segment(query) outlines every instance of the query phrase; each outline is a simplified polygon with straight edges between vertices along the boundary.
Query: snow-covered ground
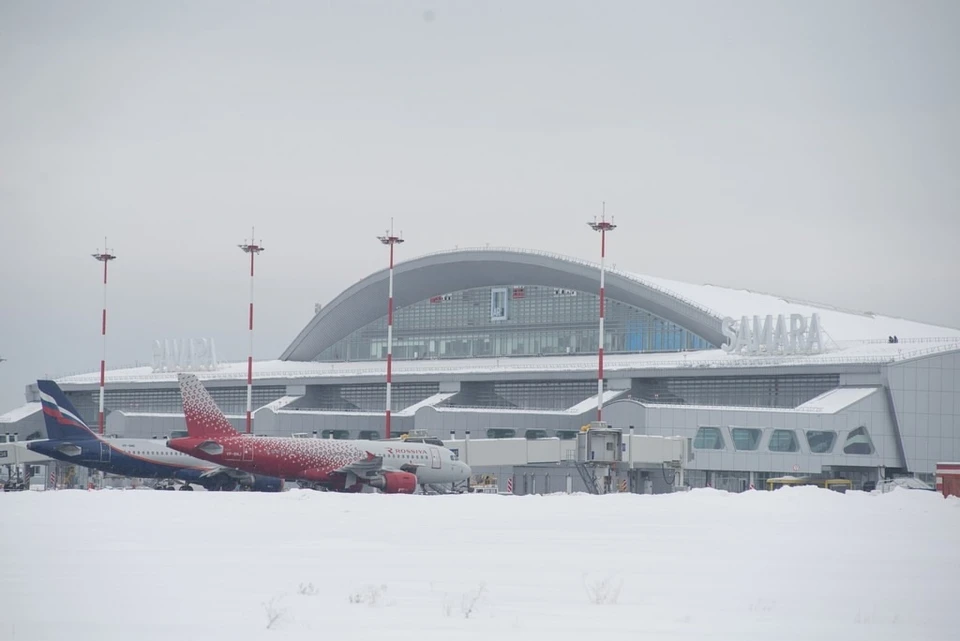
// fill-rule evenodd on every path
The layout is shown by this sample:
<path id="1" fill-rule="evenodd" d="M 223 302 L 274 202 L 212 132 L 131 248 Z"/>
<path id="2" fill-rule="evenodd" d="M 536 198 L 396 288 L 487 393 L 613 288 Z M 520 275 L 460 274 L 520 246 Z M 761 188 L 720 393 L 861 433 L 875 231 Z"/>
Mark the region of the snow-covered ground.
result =
<path id="1" fill-rule="evenodd" d="M 348 495 L 295 490 L 279 494 L 133 491 L 0 493 L 0 639 L 94 639 L 104 641 L 296 639 L 323 640 L 597 639 L 852 640 L 916 639 L 944 641 L 960 638 L 960 501 L 933 493 L 898 489 L 882 496 L 802 487 L 737 495 L 708 489 L 670 495 L 430 496 Z"/>

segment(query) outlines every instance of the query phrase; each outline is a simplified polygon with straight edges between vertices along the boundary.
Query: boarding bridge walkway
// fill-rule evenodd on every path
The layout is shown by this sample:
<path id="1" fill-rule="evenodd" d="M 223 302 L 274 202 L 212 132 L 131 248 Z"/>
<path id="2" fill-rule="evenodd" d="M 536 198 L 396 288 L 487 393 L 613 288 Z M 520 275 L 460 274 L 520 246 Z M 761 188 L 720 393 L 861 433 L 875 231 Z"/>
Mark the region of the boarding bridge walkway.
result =
<path id="1" fill-rule="evenodd" d="M 536 439 L 517 438 L 483 439 L 443 439 L 444 446 L 455 452 L 460 459 L 472 467 L 520 466 L 555 463 L 565 463 L 585 467 L 581 474 L 589 474 L 594 464 L 590 456 L 578 456 L 578 441 L 574 439 L 563 439 L 552 437 Z M 649 468 L 665 465 L 681 468 L 685 455 L 686 440 L 682 437 L 672 437 L 623 434 L 622 439 L 622 449 L 615 465 L 618 469 Z"/>
<path id="2" fill-rule="evenodd" d="M 0 465 L 15 465 L 24 464 L 33 465 L 51 463 L 53 459 L 28 449 L 25 441 L 13 441 L 15 442 L 0 443 Z"/>

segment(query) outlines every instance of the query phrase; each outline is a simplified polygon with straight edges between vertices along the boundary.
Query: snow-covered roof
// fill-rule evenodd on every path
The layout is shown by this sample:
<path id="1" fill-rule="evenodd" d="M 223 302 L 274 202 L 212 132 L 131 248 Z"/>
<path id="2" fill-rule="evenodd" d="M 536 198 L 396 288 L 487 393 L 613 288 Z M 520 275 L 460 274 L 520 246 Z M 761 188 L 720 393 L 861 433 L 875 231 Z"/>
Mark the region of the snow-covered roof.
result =
<path id="1" fill-rule="evenodd" d="M 857 402 L 861 401 L 877 391 L 879 387 L 842 387 L 824 393 L 798 406 L 797 410 L 827 413 L 836 413 Z"/>
<path id="2" fill-rule="evenodd" d="M 810 365 L 885 364 L 932 354 L 960 350 L 960 339 L 955 340 L 909 341 L 896 344 L 882 343 L 857 344 L 820 354 L 783 356 L 752 356 L 729 354 L 721 350 L 706 350 L 686 352 L 620 354 L 604 355 L 604 370 L 609 373 L 645 370 L 726 369 L 780 367 Z M 597 355 L 558 356 L 419 360 L 399 360 L 393 362 L 393 374 L 398 377 L 411 376 L 490 374 L 516 374 L 542 372 L 596 372 Z M 254 362 L 253 377 L 258 380 L 295 380 L 299 379 L 365 377 L 381 380 L 385 375 L 385 362 L 307 362 L 273 360 Z M 177 383 L 176 372 L 155 372 L 148 366 L 106 371 L 106 383 Z M 204 381 L 245 381 L 247 364 L 243 362 L 221 364 L 216 371 L 196 372 L 198 378 Z M 99 371 L 56 379 L 60 385 L 96 385 L 99 381 Z"/>
<path id="3" fill-rule="evenodd" d="M 951 328 L 867 312 L 844 310 L 833 306 L 747 290 L 710 285 L 699 285 L 642 275 L 627 274 L 631 277 L 654 284 L 665 291 L 672 292 L 692 301 L 722 317 L 731 317 L 739 321 L 744 316 L 787 315 L 796 313 L 808 317 L 814 313 L 819 315 L 823 328 L 830 338 L 837 342 L 880 339 L 895 335 L 900 339 L 917 339 L 951 337 L 960 338 L 960 329 Z"/>
<path id="4" fill-rule="evenodd" d="M 346 410 L 331 410 L 311 408 L 285 408 L 274 410 L 279 414 L 315 415 L 336 416 L 383 416 L 384 411 Z M 403 408 L 397 411 L 392 412 L 392 416 L 397 417 L 413 416 L 420 407 L 433 406 L 455 395 L 455 393 L 447 392 L 443 392 L 435 394 L 409 406 Z"/>
<path id="5" fill-rule="evenodd" d="M 903 339 L 960 339 L 960 329 L 866 312 L 851 311 L 830 305 L 735 288 L 687 283 L 608 267 L 606 290 L 610 298 L 645 310 L 685 329 L 719 347 L 727 340 L 722 331 L 722 318 L 760 317 L 797 314 L 807 317 L 817 313 L 828 345 L 841 346 L 852 341 L 877 340 L 886 341 L 890 335 Z M 521 284 L 563 288 L 587 292 L 596 292 L 600 269 L 597 263 L 546 252 L 503 247 L 497 248 L 466 248 L 433 253 L 399 263 L 395 269 L 395 305 L 403 307 L 447 293 L 481 287 Z M 282 360 L 311 361 L 355 330 L 384 316 L 383 300 L 387 291 L 388 270 L 380 270 L 353 284 L 320 309 L 281 355 Z"/>
<path id="6" fill-rule="evenodd" d="M 37 402 L 29 402 L 22 406 L 0 415 L 0 423 L 13 423 L 18 422 L 41 410 L 41 403 Z"/>
<path id="7" fill-rule="evenodd" d="M 654 409 L 714 410 L 718 411 L 735 412 L 739 411 L 771 413 L 794 413 L 798 412 L 834 414 L 867 397 L 878 390 L 878 387 L 857 387 L 855 388 L 838 388 L 827 392 L 807 402 L 795 407 L 772 407 L 707 405 L 666 403 L 654 403 L 635 401 L 646 407 Z"/>
<path id="8" fill-rule="evenodd" d="M 696 284 L 636 273 L 607 266 L 607 272 L 640 282 L 664 293 L 670 294 L 692 306 L 720 318 L 731 317 L 738 321 L 743 315 L 747 317 L 798 313 L 806 317 L 817 313 L 826 332 L 834 342 L 885 339 L 889 336 L 918 339 L 950 337 L 960 339 L 960 329 L 946 327 L 869 312 L 844 309 L 832 305 L 801 300 L 772 294 L 708 284 Z M 491 252 L 510 252 L 552 257 L 558 261 L 589 266 L 599 270 L 600 263 L 534 250 L 503 248 L 452 249 L 435 255 L 459 252 L 486 251 Z"/>
<path id="9" fill-rule="evenodd" d="M 448 413 L 464 412 L 469 413 L 482 409 L 484 413 L 493 414 L 521 414 L 550 415 L 568 415 L 579 416 L 597 407 L 597 397 L 593 395 L 574 405 L 565 409 L 557 410 L 548 410 L 532 408 L 494 407 L 485 407 L 481 408 L 465 406 L 443 406 L 434 408 L 439 412 Z M 612 401 L 625 394 L 627 390 L 605 390 L 603 394 L 604 404 Z"/>

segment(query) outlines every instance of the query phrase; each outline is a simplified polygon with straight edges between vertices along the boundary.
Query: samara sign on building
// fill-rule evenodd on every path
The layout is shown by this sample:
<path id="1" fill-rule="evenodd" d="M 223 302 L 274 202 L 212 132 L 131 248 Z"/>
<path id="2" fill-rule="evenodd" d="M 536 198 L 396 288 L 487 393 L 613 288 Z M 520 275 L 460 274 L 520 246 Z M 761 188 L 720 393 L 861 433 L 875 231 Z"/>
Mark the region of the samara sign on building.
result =
<path id="1" fill-rule="evenodd" d="M 824 352 L 822 333 L 819 315 L 815 313 L 808 317 L 798 314 L 766 315 L 762 320 L 760 316 L 742 316 L 739 322 L 728 316 L 722 320 L 721 331 L 730 341 L 721 346 L 725 352 L 735 354 L 762 355 L 815 354 Z"/>

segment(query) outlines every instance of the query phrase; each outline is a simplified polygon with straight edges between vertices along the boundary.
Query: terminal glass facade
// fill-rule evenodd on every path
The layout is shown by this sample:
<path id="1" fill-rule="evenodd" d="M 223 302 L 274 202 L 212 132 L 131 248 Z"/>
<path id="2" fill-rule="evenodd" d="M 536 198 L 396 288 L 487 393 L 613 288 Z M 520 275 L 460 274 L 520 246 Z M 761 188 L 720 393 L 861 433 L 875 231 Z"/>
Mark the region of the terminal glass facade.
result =
<path id="1" fill-rule="evenodd" d="M 795 375 L 684 377 L 634 379 L 630 396 L 647 404 L 679 404 L 727 407 L 737 406 L 749 407 L 793 408 L 840 386 L 840 375 L 794 374 Z"/>
<path id="2" fill-rule="evenodd" d="M 469 289 L 437 296 L 397 310 L 394 315 L 393 357 L 397 359 L 525 356 L 597 353 L 599 298 L 597 294 L 553 287 L 511 285 Z M 663 352 L 708 349 L 715 347 L 695 334 L 637 307 L 607 298 L 605 302 L 605 328 L 604 349 L 609 353 Z M 386 316 L 356 330 L 319 354 L 316 361 L 350 361 L 379 360 L 386 357 Z"/>
<path id="3" fill-rule="evenodd" d="M 183 411 L 183 402 L 179 388 L 149 388 L 145 389 L 106 389 L 104 396 L 105 409 L 109 412 L 119 410 L 130 412 L 169 413 L 179 413 Z M 212 387 L 207 389 L 214 400 L 225 414 L 244 414 L 246 407 L 246 387 Z M 66 394 L 83 419 L 91 425 L 97 421 L 99 402 L 99 391 L 92 392 L 71 392 Z M 252 402 L 254 407 L 260 407 L 281 398 L 285 393 L 285 386 L 254 386 L 252 392 Z"/>

